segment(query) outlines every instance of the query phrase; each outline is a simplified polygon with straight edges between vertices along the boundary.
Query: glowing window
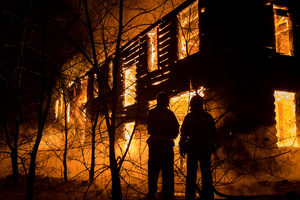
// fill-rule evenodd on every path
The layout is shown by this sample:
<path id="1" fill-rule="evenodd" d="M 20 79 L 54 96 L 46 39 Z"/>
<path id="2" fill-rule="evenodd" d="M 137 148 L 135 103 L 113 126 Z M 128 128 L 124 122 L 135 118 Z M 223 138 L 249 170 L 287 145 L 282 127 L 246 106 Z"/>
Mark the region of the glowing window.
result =
<path id="1" fill-rule="evenodd" d="M 58 99 L 55 104 L 55 119 L 57 119 L 59 114 L 59 99 Z"/>
<path id="2" fill-rule="evenodd" d="M 87 101 L 87 92 L 88 80 L 88 76 L 84 76 L 81 80 L 81 93 L 78 99 L 79 103 L 83 104 L 82 105 L 86 103 Z"/>
<path id="3" fill-rule="evenodd" d="M 200 43 L 199 38 L 198 15 L 198 1 L 196 1 L 188 7 L 182 11 L 177 15 L 178 21 L 179 36 L 178 39 L 179 39 L 178 48 L 179 56 L 178 54 L 179 59 L 182 59 L 199 51 L 199 47 Z"/>
<path id="4" fill-rule="evenodd" d="M 133 132 L 134 127 L 135 123 L 133 122 L 129 123 L 125 123 L 124 129 L 125 137 L 125 144 L 124 148 L 125 150 L 128 146 L 128 145 L 131 135 Z M 132 147 L 131 145 L 130 149 Z"/>
<path id="5" fill-rule="evenodd" d="M 125 93 L 124 102 L 124 106 L 128 106 L 133 104 L 135 103 L 136 93 L 136 65 L 133 66 L 124 70 L 124 76 L 125 82 L 124 80 L 125 86 Z"/>
<path id="6" fill-rule="evenodd" d="M 274 5 L 274 18 L 275 28 L 276 48 L 276 52 L 285 55 L 293 56 L 293 41 L 292 22 L 290 17 L 290 13 L 288 13 L 288 9 L 285 7 L 281 7 Z"/>
<path id="7" fill-rule="evenodd" d="M 148 42 L 148 71 L 151 72 L 158 69 L 157 54 L 157 28 L 153 28 L 148 34 L 149 39 Z"/>
<path id="8" fill-rule="evenodd" d="M 170 102 L 169 106 L 170 110 L 172 110 L 176 116 L 180 124 L 182 123 L 184 118 L 189 111 L 189 103 L 191 99 L 196 94 L 195 90 L 194 92 L 186 91 L 170 98 Z M 198 94 L 203 97 L 204 95 L 203 91 L 206 89 L 204 87 L 200 87 L 197 91 Z M 153 100 L 148 102 L 149 108 L 152 109 L 156 104 L 156 100 Z"/>
<path id="9" fill-rule="evenodd" d="M 295 93 L 286 92 L 280 91 L 275 91 L 274 95 L 275 99 L 275 105 L 276 121 L 276 125 L 278 141 L 277 143 L 278 147 L 298 147 L 298 144 L 296 134 L 296 125 L 295 104 Z"/>
<path id="10" fill-rule="evenodd" d="M 70 122 L 70 103 L 67 103 L 67 122 Z"/>

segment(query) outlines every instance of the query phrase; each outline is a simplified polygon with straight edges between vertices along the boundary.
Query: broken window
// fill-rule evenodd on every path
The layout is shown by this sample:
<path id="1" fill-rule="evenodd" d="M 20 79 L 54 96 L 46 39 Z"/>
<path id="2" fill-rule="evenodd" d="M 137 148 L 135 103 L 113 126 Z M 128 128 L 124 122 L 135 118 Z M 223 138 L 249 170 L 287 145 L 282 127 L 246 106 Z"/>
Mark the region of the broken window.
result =
<path id="1" fill-rule="evenodd" d="M 198 23 L 199 19 L 198 10 L 198 1 L 196 1 L 188 7 L 183 10 L 177 15 L 178 21 L 178 30 L 179 28 L 178 34 L 179 32 L 178 39 L 178 50 L 179 54 L 177 58 L 182 59 L 199 51 L 199 47 L 200 43 L 199 38 L 199 30 Z"/>
<path id="2" fill-rule="evenodd" d="M 274 5 L 273 10 L 274 8 L 274 16 L 275 30 L 276 48 L 276 52 L 284 55 L 293 56 L 293 38 L 292 23 L 290 15 L 287 8 L 285 7 L 278 6 Z"/>
<path id="3" fill-rule="evenodd" d="M 276 123 L 277 134 L 278 141 L 277 143 L 278 147 L 298 147 L 297 137 L 296 132 L 296 124 L 295 103 L 295 93 L 280 91 L 275 91 L 274 95 L 275 99 L 275 103 Z"/>
<path id="4" fill-rule="evenodd" d="M 124 102 L 124 106 L 128 106 L 133 104 L 135 103 L 136 93 L 136 65 L 134 65 L 124 70 L 124 86 L 125 91 Z"/>
<path id="5" fill-rule="evenodd" d="M 157 28 L 153 28 L 148 34 L 148 48 L 147 52 L 148 56 L 148 72 L 150 72 L 154 71 L 158 69 L 157 54 Z"/>

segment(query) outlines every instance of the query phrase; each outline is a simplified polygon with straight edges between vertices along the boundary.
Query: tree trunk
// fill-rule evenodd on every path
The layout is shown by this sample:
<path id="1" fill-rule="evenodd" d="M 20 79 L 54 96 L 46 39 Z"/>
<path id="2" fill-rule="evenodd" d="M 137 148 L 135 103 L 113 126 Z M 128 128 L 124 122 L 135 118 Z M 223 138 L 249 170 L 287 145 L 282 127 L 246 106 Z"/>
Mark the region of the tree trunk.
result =
<path id="1" fill-rule="evenodd" d="M 10 150 L 11 151 L 10 154 L 12 166 L 13 176 L 13 183 L 14 185 L 19 183 L 19 178 L 18 161 L 18 154 L 17 143 L 16 139 L 19 137 L 14 137 L 15 141 L 14 142 L 15 146 L 14 148 L 11 144 L 11 141 L 9 136 L 9 132 L 7 126 L 6 121 L 4 118 L 3 121 L 2 121 L 5 133 L 6 143 L 7 143 Z M 19 133 L 17 130 L 16 134 Z"/>
<path id="2" fill-rule="evenodd" d="M 115 157 L 115 129 L 113 129 L 110 134 L 109 139 L 110 137 L 110 146 L 109 150 L 110 154 L 110 164 L 112 179 L 112 200 L 121 200 L 122 198 L 121 186 L 119 174 L 119 169 L 117 165 L 117 161 Z"/>
<path id="3" fill-rule="evenodd" d="M 96 131 L 96 127 L 98 119 L 99 112 L 98 111 L 99 110 L 97 107 L 97 111 L 95 120 L 94 124 L 92 124 L 92 138 L 91 155 L 91 167 L 89 173 L 89 182 L 92 183 L 94 178 L 95 164 L 95 141 Z"/>
<path id="4" fill-rule="evenodd" d="M 67 165 L 67 154 L 68 148 L 67 150 L 68 146 L 68 127 L 67 110 L 67 106 L 66 99 L 65 88 L 63 84 L 63 91 L 64 107 L 64 123 L 65 127 L 64 125 L 65 141 L 64 150 L 63 159 L 64 175 L 64 181 L 67 182 L 68 180 L 67 174 L 68 170 Z"/>
<path id="5" fill-rule="evenodd" d="M 19 177 L 18 162 L 18 153 L 17 148 L 12 148 L 11 151 L 11 155 L 10 153 L 12 163 L 13 179 L 13 184 L 16 185 L 19 183 Z"/>
<path id="6" fill-rule="evenodd" d="M 122 198 L 122 194 L 121 187 L 119 170 L 116 158 L 115 157 L 115 144 L 116 122 L 116 117 L 117 111 L 118 97 L 117 92 L 118 80 L 120 65 L 120 51 L 121 39 L 123 28 L 123 0 L 120 0 L 119 21 L 119 29 L 117 39 L 115 56 L 113 64 L 114 64 L 113 75 L 113 79 L 112 100 L 112 110 L 111 125 L 109 129 L 110 149 L 109 147 L 110 155 L 110 163 L 112 178 L 112 199 L 115 200 L 121 200 Z"/>

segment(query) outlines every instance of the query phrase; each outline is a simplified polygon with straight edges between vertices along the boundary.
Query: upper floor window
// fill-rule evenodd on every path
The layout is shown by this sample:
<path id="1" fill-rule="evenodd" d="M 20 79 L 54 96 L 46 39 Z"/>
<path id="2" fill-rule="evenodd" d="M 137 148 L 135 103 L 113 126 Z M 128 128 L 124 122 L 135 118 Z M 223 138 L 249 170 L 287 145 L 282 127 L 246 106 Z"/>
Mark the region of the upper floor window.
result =
<path id="1" fill-rule="evenodd" d="M 198 24 L 199 18 L 198 5 L 198 1 L 195 1 L 195 2 L 183 10 L 177 15 L 178 21 L 178 50 L 179 54 L 177 58 L 182 59 L 199 51 L 199 47 L 200 43 L 199 38 L 199 29 Z"/>
<path id="2" fill-rule="evenodd" d="M 294 52 L 293 49 L 293 38 L 292 23 L 290 15 L 287 8 L 285 7 L 275 5 L 273 6 L 274 12 L 275 33 L 276 45 L 276 52 L 284 55 L 293 56 Z"/>
<path id="3" fill-rule="evenodd" d="M 150 72 L 154 71 L 158 69 L 158 57 L 157 52 L 158 54 L 157 47 L 157 29 L 155 26 L 148 34 L 148 48 L 147 52 L 148 62 L 148 72 Z"/>

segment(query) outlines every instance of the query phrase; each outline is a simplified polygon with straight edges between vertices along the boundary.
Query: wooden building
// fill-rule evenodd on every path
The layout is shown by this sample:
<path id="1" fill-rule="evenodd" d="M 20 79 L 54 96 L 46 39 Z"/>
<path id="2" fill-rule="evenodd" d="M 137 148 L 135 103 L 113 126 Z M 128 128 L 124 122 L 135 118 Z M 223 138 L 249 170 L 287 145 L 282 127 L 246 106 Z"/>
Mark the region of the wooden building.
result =
<path id="1" fill-rule="evenodd" d="M 194 94 L 196 90 L 200 92 L 204 91 L 206 107 L 214 116 L 220 135 L 224 138 L 233 134 L 259 132 L 261 141 L 266 140 L 273 144 L 290 147 L 297 146 L 300 126 L 300 106 L 299 102 L 300 80 L 300 64 L 299 60 L 300 50 L 299 36 L 300 12 L 295 1 L 268 0 L 232 1 L 188 0 L 158 21 L 153 24 L 122 47 L 121 56 L 122 70 L 120 74 L 119 103 L 118 111 L 120 120 L 134 121 L 138 109 L 141 124 L 145 123 L 145 119 L 148 109 L 152 105 L 157 93 L 164 91 L 171 97 L 177 97 L 183 94 Z M 91 108 L 95 106 L 95 76 L 92 70 L 87 73 L 87 98 Z M 108 84 L 111 84 L 112 62 L 109 58 L 100 68 L 106 76 Z M 292 142 L 285 142 L 287 138 L 292 138 Z"/>

